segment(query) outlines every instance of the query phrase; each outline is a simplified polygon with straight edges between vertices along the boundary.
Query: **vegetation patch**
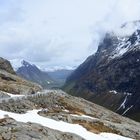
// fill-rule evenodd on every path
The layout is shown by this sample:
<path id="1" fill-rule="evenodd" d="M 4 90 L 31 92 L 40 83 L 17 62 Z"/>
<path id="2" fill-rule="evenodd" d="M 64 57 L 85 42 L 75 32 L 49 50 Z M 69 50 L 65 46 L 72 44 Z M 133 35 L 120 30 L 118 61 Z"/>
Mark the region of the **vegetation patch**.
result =
<path id="1" fill-rule="evenodd" d="M 98 133 L 97 134 L 102 132 L 113 133 L 121 135 L 121 132 L 116 130 L 104 125 L 104 123 L 99 121 L 94 122 L 82 120 L 73 120 L 73 123 L 82 125 L 85 129 L 86 128 L 89 132 L 90 131 L 94 133 Z"/>

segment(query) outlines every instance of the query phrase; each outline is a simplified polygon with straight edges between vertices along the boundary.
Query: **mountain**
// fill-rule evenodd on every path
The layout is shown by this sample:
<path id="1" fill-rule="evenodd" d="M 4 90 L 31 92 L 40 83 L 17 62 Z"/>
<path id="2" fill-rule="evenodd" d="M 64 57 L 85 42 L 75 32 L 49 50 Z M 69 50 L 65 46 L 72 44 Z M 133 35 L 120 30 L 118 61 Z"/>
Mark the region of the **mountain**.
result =
<path id="1" fill-rule="evenodd" d="M 1 58 L 0 59 L 0 91 L 7 92 L 14 94 L 32 94 L 36 92 L 41 90 L 43 88 L 39 85 L 34 83 L 32 83 L 21 78 L 17 76 L 12 67 L 9 61 L 5 59 Z M 3 95 L 4 97 L 4 94 Z"/>
<path id="2" fill-rule="evenodd" d="M 64 90 L 73 95 L 82 97 L 86 99 L 108 108 L 122 115 L 129 117 L 138 121 L 140 121 L 140 29 L 138 28 L 130 35 L 124 35 L 122 31 L 120 35 L 113 32 L 106 34 L 102 42 L 99 44 L 97 52 L 93 55 L 88 57 L 86 61 L 82 64 L 68 77 L 66 82 L 64 86 Z M 120 28 L 126 28 L 126 24 L 124 26 Z M 138 26 L 138 21 L 137 24 Z M 140 26 L 140 21 L 139 24 Z"/>
<path id="3" fill-rule="evenodd" d="M 23 60 L 22 62 L 22 66 L 18 68 L 16 72 L 17 74 L 18 75 L 30 81 L 32 81 L 41 85 L 42 87 L 47 88 L 48 88 L 55 83 L 53 79 L 49 76 L 47 72 L 42 71 L 35 65 L 33 65 L 28 62 Z"/>
<path id="4" fill-rule="evenodd" d="M 48 75 L 54 79 L 54 80 L 58 82 L 60 86 L 63 86 L 67 77 L 74 71 L 72 70 L 62 69 L 58 70 L 60 69 L 52 71 L 47 71 Z"/>
<path id="5" fill-rule="evenodd" d="M 37 140 L 91 140 L 95 139 L 104 140 L 111 140 L 109 139 L 118 140 L 127 140 L 140 139 L 140 123 L 136 122 L 132 120 L 121 116 L 111 111 L 100 106 L 85 100 L 81 98 L 74 97 L 66 93 L 61 90 L 44 90 L 38 85 L 25 80 L 17 76 L 14 71 L 8 60 L 2 59 L 3 61 L 2 65 L 0 65 L 0 140 L 28 140 L 32 139 Z M 25 64 L 29 67 L 28 63 Z M 5 68 L 4 66 L 9 66 Z"/>

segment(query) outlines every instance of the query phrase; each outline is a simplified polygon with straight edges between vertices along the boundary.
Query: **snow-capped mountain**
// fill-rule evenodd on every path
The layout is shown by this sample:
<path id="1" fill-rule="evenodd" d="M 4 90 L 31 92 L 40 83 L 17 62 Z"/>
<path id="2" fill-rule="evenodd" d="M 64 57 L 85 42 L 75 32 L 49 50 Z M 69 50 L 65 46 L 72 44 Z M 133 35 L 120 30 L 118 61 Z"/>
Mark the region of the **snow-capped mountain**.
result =
<path id="1" fill-rule="evenodd" d="M 35 82 L 39 84 L 43 87 L 46 88 L 46 87 L 49 88 L 50 86 L 50 85 L 54 84 L 54 80 L 49 76 L 47 72 L 42 71 L 35 65 L 31 64 L 28 62 L 24 60 L 21 62 L 21 67 L 18 68 L 16 72 L 18 75 L 24 78 L 33 82 Z"/>
<path id="2" fill-rule="evenodd" d="M 132 35 L 132 36 L 128 38 L 124 38 L 126 37 L 119 38 L 119 44 L 117 44 L 117 46 L 113 52 L 111 54 L 110 58 L 120 57 L 127 52 L 130 51 L 138 49 L 140 49 L 140 44 L 139 46 L 140 42 L 140 29 L 137 29 Z"/>
<path id="3" fill-rule="evenodd" d="M 65 90 L 74 95 L 82 97 L 106 107 L 123 115 L 125 115 L 134 119 L 140 121 L 140 27 L 140 22 L 138 21 L 133 23 L 135 31 L 129 35 L 122 32 L 122 34 L 113 32 L 107 33 L 102 42 L 99 44 L 97 52 L 91 56 L 72 73 L 70 77 L 68 77 L 67 81 L 64 87 Z M 129 26 L 125 24 L 121 27 L 121 31 L 125 30 L 129 30 L 130 24 L 129 22 Z M 132 21 L 131 24 L 132 26 Z"/>
<path id="4" fill-rule="evenodd" d="M 24 78 L 33 82 L 35 82 L 41 85 L 43 86 L 41 87 L 48 88 L 58 88 L 64 85 L 66 78 L 70 75 L 73 70 L 65 69 L 51 69 L 51 70 L 49 69 L 48 71 L 44 71 L 39 68 L 35 65 L 34 64 L 30 64 L 30 63 L 24 60 L 22 61 L 21 62 L 20 66 L 16 71 L 16 73 L 20 76 Z"/>

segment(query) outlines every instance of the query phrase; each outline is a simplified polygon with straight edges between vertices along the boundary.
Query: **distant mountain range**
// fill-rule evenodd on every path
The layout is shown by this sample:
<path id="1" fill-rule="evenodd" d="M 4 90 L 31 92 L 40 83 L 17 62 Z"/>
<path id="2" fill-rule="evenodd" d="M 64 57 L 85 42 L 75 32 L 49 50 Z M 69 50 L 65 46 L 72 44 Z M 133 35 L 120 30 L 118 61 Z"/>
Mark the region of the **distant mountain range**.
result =
<path id="1" fill-rule="evenodd" d="M 28 62 L 24 60 L 20 63 L 22 63 L 21 67 L 18 68 L 16 72 L 18 75 L 26 79 L 34 82 L 39 84 L 44 88 L 57 88 L 61 87 L 64 83 L 66 79 L 71 72 L 71 70 L 58 70 L 49 72 L 43 71 L 40 69 L 35 65 L 33 65 Z"/>
<path id="2" fill-rule="evenodd" d="M 106 107 L 116 112 L 134 119 L 140 122 L 140 27 L 140 22 L 138 21 L 133 23 L 128 23 L 130 24 L 137 25 L 135 31 L 130 35 L 125 36 L 123 32 L 119 35 L 113 32 L 106 34 L 102 42 L 99 44 L 97 52 L 91 56 L 88 57 L 86 61 L 82 64 L 68 77 L 66 82 L 64 86 L 65 91 L 73 95 L 82 97 L 96 103 Z M 127 28 L 126 24 L 120 28 Z"/>

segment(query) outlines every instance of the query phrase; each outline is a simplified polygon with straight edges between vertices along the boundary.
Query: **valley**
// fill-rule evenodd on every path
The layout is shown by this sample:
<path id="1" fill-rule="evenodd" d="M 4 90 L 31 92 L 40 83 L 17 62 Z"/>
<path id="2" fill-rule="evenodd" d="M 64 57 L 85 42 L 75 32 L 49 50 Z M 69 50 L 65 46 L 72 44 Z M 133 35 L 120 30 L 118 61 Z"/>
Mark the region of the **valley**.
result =
<path id="1" fill-rule="evenodd" d="M 0 0 L 0 140 L 140 140 L 140 0 L 48 0 Z"/>
<path id="2" fill-rule="evenodd" d="M 100 106 L 85 100 L 81 98 L 74 97 L 61 90 L 53 90 L 48 89 L 46 90 L 37 84 L 29 82 L 19 77 L 14 73 L 11 65 L 8 65 L 5 69 L 0 69 L 1 74 L 0 76 L 1 80 L 0 89 L 0 139 L 2 140 L 27 139 L 43 140 L 50 139 L 75 140 L 84 140 L 82 139 L 90 140 L 94 139 L 107 140 L 111 139 L 118 140 L 125 140 L 140 139 L 140 125 L 139 123 L 129 119 L 121 116 Z M 10 62 L 6 60 L 1 58 L 2 64 L 0 65 L 2 68 Z M 9 68 L 11 70 L 9 73 Z"/>

